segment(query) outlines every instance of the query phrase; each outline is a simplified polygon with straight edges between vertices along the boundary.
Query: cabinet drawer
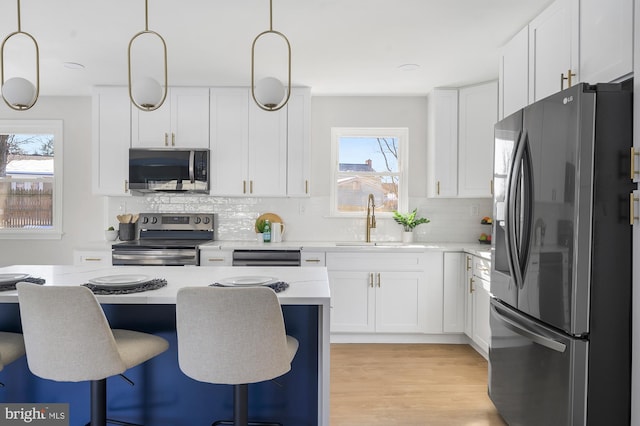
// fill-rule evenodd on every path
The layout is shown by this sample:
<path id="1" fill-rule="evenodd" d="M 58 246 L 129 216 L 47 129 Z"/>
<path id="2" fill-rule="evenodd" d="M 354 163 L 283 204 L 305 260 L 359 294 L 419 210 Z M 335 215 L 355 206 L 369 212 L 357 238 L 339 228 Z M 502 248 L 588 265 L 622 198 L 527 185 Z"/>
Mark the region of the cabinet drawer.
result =
<path id="1" fill-rule="evenodd" d="M 305 267 L 309 267 L 318 266 L 323 267 L 326 265 L 325 254 L 324 252 L 305 252 L 304 249 L 301 253 L 301 266 Z"/>
<path id="2" fill-rule="evenodd" d="M 374 271 L 389 270 L 424 270 L 425 257 L 424 253 L 384 253 L 340 252 L 330 252 L 326 254 L 326 263 L 328 268 L 335 270 L 370 270 Z"/>
<path id="3" fill-rule="evenodd" d="M 200 250 L 200 266 L 232 266 L 232 251 L 220 250 Z"/>
<path id="4" fill-rule="evenodd" d="M 485 259 L 474 256 L 473 263 L 473 274 L 474 276 L 487 281 L 490 281 L 491 263 L 490 261 Z"/>
<path id="5" fill-rule="evenodd" d="M 77 265 L 95 264 L 96 265 L 112 265 L 111 250 L 96 250 L 86 251 L 82 251 L 74 251 L 74 264 Z"/>

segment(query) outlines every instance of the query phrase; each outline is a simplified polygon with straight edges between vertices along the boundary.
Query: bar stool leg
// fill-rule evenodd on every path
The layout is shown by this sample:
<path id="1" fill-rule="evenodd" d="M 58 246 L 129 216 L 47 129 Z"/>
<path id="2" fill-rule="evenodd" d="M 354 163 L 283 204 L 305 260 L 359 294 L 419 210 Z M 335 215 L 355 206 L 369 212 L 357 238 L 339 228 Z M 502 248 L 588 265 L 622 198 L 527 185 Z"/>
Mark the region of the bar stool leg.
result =
<path id="1" fill-rule="evenodd" d="M 97 380 L 91 381 L 91 395 L 90 399 L 91 419 L 90 426 L 106 426 L 107 419 L 106 416 L 106 378 L 101 380 Z"/>

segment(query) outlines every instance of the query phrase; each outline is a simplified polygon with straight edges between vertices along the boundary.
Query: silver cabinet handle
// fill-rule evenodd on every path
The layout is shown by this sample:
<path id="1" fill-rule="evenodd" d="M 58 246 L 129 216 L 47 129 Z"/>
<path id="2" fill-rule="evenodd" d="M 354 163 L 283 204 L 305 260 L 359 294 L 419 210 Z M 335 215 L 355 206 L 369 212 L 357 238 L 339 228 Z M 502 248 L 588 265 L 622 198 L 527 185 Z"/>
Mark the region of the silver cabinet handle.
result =
<path id="1" fill-rule="evenodd" d="M 370 287 L 374 288 L 374 282 L 373 273 L 369 273 L 369 283 Z"/>
<path id="2" fill-rule="evenodd" d="M 377 286 L 380 287 L 381 287 L 381 274 L 379 273 L 377 273 Z"/>

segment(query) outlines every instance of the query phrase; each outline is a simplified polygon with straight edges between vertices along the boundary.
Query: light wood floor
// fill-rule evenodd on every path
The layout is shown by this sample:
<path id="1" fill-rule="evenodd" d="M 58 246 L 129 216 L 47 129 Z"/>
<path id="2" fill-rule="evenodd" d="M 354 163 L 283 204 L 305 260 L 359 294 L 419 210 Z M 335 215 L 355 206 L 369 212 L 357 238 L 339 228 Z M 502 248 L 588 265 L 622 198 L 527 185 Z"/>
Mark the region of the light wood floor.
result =
<path id="1" fill-rule="evenodd" d="M 398 344 L 331 344 L 331 409 L 330 418 L 332 426 L 384 425 L 425 426 L 505 426 L 487 395 L 487 361 L 468 345 Z"/>

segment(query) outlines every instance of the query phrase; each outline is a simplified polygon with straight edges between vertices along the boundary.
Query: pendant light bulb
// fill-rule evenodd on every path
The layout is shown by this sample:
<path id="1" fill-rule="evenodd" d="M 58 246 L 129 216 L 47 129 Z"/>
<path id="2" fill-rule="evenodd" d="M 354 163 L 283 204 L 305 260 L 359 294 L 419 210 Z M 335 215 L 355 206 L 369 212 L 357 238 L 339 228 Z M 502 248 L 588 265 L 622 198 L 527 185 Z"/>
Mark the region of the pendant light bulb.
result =
<path id="1" fill-rule="evenodd" d="M 273 77 L 267 77 L 257 81 L 255 89 L 255 95 L 256 99 L 260 104 L 269 109 L 273 109 L 281 103 L 285 96 L 285 87 L 279 80 Z"/>
<path id="2" fill-rule="evenodd" d="M 163 97 L 163 90 L 160 84 L 154 78 L 144 76 L 133 83 L 133 98 L 137 104 L 146 109 L 152 109 L 159 105 Z"/>
<path id="3" fill-rule="evenodd" d="M 36 102 L 36 88 L 29 80 L 19 77 L 14 77 L 5 82 L 2 87 L 2 95 L 7 102 L 16 109 L 22 110 L 30 108 Z"/>

